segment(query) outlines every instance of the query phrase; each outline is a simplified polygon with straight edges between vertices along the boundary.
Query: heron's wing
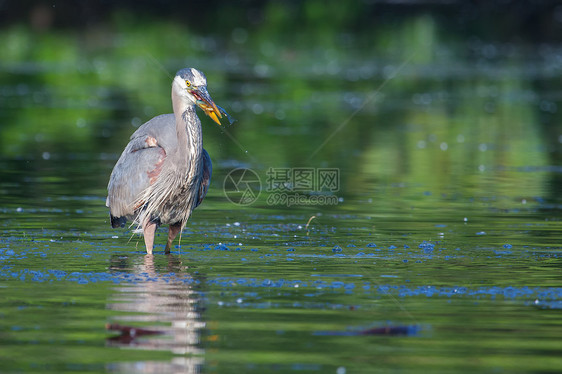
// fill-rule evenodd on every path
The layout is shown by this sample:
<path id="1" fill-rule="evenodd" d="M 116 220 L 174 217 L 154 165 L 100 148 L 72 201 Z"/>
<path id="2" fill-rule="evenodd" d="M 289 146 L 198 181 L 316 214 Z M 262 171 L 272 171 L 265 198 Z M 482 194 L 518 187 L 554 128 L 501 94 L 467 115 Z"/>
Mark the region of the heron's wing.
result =
<path id="1" fill-rule="evenodd" d="M 139 134 L 135 133 L 121 155 L 112 172 L 108 186 L 108 196 L 105 204 L 110 208 L 110 213 L 112 217 L 123 217 L 132 218 L 136 209 L 139 207 L 135 205 L 140 194 L 157 179 L 160 173 L 164 162 L 166 158 L 166 152 L 154 136 L 147 134 Z"/>
<path id="2" fill-rule="evenodd" d="M 207 193 L 210 183 L 212 172 L 212 165 L 211 160 L 209 155 L 205 149 L 203 149 L 202 156 L 202 177 L 198 193 L 198 197 L 197 202 L 195 207 L 199 206 L 205 197 Z"/>

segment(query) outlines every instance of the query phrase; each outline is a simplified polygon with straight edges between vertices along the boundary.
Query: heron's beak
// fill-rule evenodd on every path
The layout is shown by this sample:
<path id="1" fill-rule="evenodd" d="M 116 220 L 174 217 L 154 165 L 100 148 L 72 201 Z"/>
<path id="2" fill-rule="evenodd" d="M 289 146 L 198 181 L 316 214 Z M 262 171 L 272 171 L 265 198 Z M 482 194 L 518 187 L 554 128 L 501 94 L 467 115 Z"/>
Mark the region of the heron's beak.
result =
<path id="1" fill-rule="evenodd" d="M 221 125 L 219 118 L 223 118 L 221 112 L 210 96 L 205 87 L 200 87 L 200 88 L 189 90 L 189 91 L 196 99 L 196 104 L 215 122 L 220 125 Z"/>

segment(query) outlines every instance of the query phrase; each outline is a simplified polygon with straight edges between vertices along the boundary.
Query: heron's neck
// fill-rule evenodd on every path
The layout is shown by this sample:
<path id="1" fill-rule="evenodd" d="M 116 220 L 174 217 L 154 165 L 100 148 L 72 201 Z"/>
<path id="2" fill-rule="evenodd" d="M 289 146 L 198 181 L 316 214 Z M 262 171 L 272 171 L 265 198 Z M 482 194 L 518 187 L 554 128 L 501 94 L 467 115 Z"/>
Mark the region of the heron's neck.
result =
<path id="1" fill-rule="evenodd" d="M 176 129 L 178 141 L 174 156 L 177 162 L 175 164 L 184 175 L 196 175 L 200 166 L 198 161 L 201 156 L 203 147 L 202 140 L 202 136 L 201 123 L 196 114 L 196 110 L 195 105 L 186 105 L 182 103 L 178 103 L 178 100 L 173 100 L 174 104 L 174 112 L 176 120 Z"/>

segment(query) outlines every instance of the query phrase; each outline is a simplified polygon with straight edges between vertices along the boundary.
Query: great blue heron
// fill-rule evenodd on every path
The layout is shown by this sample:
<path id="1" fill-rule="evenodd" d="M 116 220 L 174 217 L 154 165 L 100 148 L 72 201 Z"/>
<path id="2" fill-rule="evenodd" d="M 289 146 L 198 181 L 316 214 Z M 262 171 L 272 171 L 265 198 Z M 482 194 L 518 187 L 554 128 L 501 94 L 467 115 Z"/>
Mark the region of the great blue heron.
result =
<path id="1" fill-rule="evenodd" d="M 223 114 L 229 115 L 214 103 L 206 88 L 206 78 L 203 73 L 193 68 L 186 68 L 177 72 L 172 84 L 172 94 L 173 114 L 166 114 L 155 117 L 138 128 L 133 134 L 111 173 L 106 204 L 109 207 L 112 227 L 124 227 L 128 218 L 142 228 L 147 253 L 152 254 L 155 232 L 160 224 L 169 224 L 169 232 L 165 252 L 169 253 L 172 242 L 184 227 L 194 208 L 200 205 L 206 195 L 210 182 L 212 167 L 210 157 L 203 147 L 201 123 L 196 113 L 196 104 L 219 125 Z"/>

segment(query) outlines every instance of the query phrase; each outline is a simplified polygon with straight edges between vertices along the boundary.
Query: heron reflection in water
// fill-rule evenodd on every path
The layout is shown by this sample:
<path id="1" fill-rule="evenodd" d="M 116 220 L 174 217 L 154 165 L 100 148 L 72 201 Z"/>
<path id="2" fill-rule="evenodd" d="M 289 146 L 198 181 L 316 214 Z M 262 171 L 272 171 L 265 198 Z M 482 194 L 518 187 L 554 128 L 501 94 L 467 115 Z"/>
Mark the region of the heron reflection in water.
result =
<path id="1" fill-rule="evenodd" d="M 124 227 L 128 219 L 142 229 L 147 253 L 152 254 L 156 229 L 161 225 L 168 224 L 169 230 L 165 253 L 169 253 L 173 241 L 182 230 L 194 209 L 201 204 L 208 191 L 212 170 L 212 165 L 209 155 L 203 147 L 201 122 L 196 114 L 196 106 L 200 107 L 211 119 L 220 125 L 220 118 L 226 117 L 230 124 L 234 122 L 225 111 L 214 103 L 207 90 L 206 76 L 199 69 L 187 68 L 177 72 L 172 84 L 172 94 L 173 114 L 166 114 L 155 117 L 138 128 L 133 134 L 111 173 L 106 204 L 109 207 L 112 227 Z"/>
<path id="2" fill-rule="evenodd" d="M 111 372 L 160 373 L 201 373 L 204 363 L 204 351 L 201 340 L 201 331 L 206 327 L 202 314 L 201 296 L 194 285 L 203 281 L 204 275 L 200 273 L 194 274 L 194 270 L 183 263 L 180 256 L 171 254 L 164 256 L 145 255 L 145 257 L 116 255 L 110 258 L 110 270 L 116 275 L 123 275 L 122 282 L 112 287 L 112 292 L 105 308 L 113 312 L 106 327 L 110 335 L 106 338 L 106 345 L 114 347 L 122 347 L 152 351 L 173 352 L 172 360 L 151 360 L 149 354 L 146 359 L 138 362 L 117 362 L 111 364 Z"/>

